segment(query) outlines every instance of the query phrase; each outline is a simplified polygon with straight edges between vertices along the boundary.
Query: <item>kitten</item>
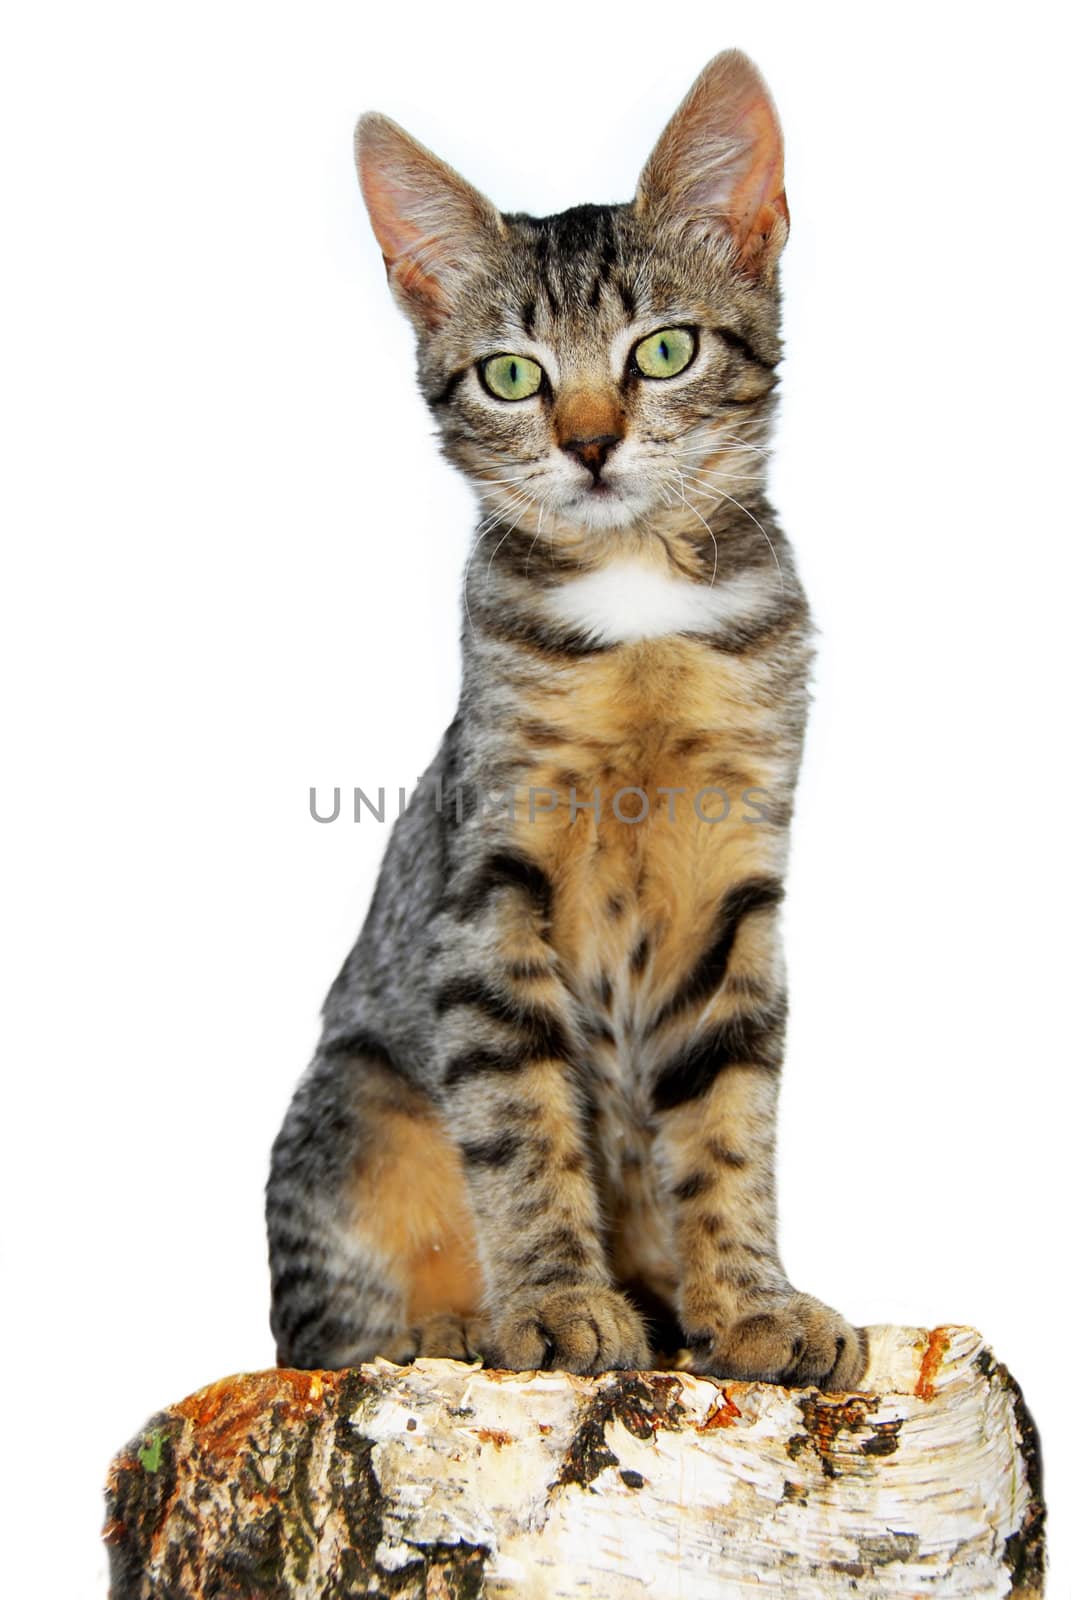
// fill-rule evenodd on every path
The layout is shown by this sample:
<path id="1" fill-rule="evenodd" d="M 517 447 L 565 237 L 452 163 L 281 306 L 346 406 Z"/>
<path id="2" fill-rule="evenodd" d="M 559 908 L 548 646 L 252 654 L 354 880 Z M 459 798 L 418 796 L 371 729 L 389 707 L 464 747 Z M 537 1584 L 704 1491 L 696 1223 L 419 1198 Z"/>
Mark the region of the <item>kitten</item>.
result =
<path id="1" fill-rule="evenodd" d="M 787 1011 L 778 917 L 808 696 L 811 625 L 790 552 L 765 499 L 764 470 L 779 347 L 778 258 L 788 232 L 779 123 L 764 82 L 744 55 L 727 51 L 708 64 L 665 130 L 629 204 L 580 206 L 548 218 L 504 214 L 385 116 L 367 114 L 357 128 L 357 169 L 393 294 L 417 332 L 419 381 L 450 459 L 471 479 L 485 516 L 464 581 L 463 684 L 458 712 L 414 801 L 395 826 L 366 923 L 325 1003 L 323 1036 L 274 1146 L 267 1194 L 275 1337 L 282 1365 L 339 1367 L 374 1357 L 474 1356 L 507 1368 L 640 1369 L 686 1342 L 694 1371 L 847 1388 L 866 1366 L 863 1333 L 788 1282 L 777 1251 L 774 1178 L 775 1114 Z"/>

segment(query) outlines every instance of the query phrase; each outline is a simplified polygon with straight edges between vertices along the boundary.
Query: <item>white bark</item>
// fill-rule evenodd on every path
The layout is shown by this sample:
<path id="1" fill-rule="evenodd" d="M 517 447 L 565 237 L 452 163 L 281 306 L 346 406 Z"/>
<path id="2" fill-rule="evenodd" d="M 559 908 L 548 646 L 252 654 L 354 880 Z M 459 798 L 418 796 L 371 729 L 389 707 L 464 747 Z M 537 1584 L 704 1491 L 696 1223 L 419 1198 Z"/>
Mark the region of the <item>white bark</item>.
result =
<path id="1" fill-rule="evenodd" d="M 684 1372 L 600 1376 L 494 1373 L 447 1361 L 420 1361 L 408 1369 L 380 1362 L 350 1374 L 269 1373 L 225 1382 L 160 1415 L 112 1466 L 110 1494 L 113 1596 L 200 1600 L 210 1594 L 290 1597 L 380 1595 L 548 1600 L 748 1600 L 765 1593 L 788 1599 L 1040 1596 L 1043 1519 L 1036 1439 L 1018 1389 L 971 1329 L 872 1329 L 866 1388 L 847 1396 L 696 1378 Z"/>

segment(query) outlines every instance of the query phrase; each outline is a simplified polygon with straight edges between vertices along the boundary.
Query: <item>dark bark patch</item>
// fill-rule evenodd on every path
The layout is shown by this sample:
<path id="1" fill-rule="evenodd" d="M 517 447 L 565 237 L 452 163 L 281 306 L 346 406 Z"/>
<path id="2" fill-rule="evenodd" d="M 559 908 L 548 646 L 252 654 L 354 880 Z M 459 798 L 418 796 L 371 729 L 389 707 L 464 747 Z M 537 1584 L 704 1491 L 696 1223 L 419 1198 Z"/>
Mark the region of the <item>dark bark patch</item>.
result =
<path id="1" fill-rule="evenodd" d="M 989 1350 L 983 1349 L 975 1359 L 973 1365 L 983 1379 L 1004 1389 L 1011 1396 L 1019 1445 L 1029 1492 L 1029 1502 L 1019 1528 L 1006 1539 L 1003 1559 L 1011 1577 L 1013 1594 L 1043 1594 L 1047 1563 L 1046 1540 L 1046 1512 L 1043 1493 L 1043 1468 L 1040 1443 L 1036 1425 L 1018 1384 L 1003 1364 L 996 1361 Z"/>
<path id="2" fill-rule="evenodd" d="M 870 1437 L 864 1440 L 861 1446 L 862 1454 L 869 1456 L 890 1456 L 898 1450 L 900 1433 L 903 1423 L 903 1418 L 896 1418 L 874 1424 L 874 1430 Z"/>
<path id="3" fill-rule="evenodd" d="M 619 1421 L 638 1439 L 651 1439 L 660 1428 L 678 1429 L 686 1410 L 680 1403 L 681 1382 L 666 1374 L 624 1374 L 598 1392 L 584 1408 L 580 1423 L 567 1450 L 554 1487 L 578 1484 L 586 1488 L 607 1468 L 620 1466 L 618 1459 L 606 1442 L 606 1428 L 611 1421 Z"/>
<path id="4" fill-rule="evenodd" d="M 803 1395 L 799 1402 L 805 1432 L 790 1437 L 785 1448 L 789 1458 L 794 1461 L 806 1450 L 811 1449 L 817 1457 L 824 1476 L 831 1479 L 838 1477 L 837 1459 L 840 1452 L 838 1440 L 842 1432 L 857 1433 L 866 1426 L 869 1416 L 878 1409 L 880 1402 L 876 1397 L 860 1396 L 844 1402 L 826 1401 L 811 1395 Z"/>

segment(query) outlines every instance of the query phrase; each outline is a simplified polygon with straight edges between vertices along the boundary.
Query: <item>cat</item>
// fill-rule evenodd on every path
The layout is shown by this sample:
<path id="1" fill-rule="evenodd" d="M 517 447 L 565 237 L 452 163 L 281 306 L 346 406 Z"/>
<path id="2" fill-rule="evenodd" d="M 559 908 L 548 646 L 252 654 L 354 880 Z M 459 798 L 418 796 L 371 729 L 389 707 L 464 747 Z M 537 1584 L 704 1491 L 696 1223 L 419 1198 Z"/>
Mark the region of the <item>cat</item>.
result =
<path id="1" fill-rule="evenodd" d="M 694 1372 L 845 1390 L 863 1376 L 865 1333 L 788 1281 L 777 1250 L 774 1166 L 776 1105 L 787 1021 L 778 921 L 813 650 L 807 602 L 763 487 L 779 354 L 778 259 L 788 233 L 780 124 L 766 85 L 746 56 L 729 50 L 708 63 L 665 129 L 628 204 L 578 206 L 548 218 L 503 213 L 386 116 L 362 116 L 355 144 L 360 183 L 394 297 L 416 331 L 419 381 L 448 457 L 471 481 L 484 515 L 465 575 L 460 706 L 413 801 L 394 826 L 366 923 L 325 1002 L 322 1037 L 273 1147 L 267 1194 L 273 1326 L 279 1364 L 308 1368 L 443 1355 L 515 1370 L 644 1368 L 684 1347 Z"/>

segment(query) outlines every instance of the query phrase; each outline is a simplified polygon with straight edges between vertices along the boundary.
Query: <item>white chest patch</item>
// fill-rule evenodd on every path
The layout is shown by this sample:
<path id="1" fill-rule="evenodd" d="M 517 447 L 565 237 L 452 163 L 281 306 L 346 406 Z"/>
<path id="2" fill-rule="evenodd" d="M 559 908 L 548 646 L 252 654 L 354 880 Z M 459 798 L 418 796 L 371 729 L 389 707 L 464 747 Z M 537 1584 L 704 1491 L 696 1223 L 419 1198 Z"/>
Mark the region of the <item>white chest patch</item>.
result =
<path id="1" fill-rule="evenodd" d="M 565 583 L 548 601 L 548 610 L 555 621 L 583 631 L 602 643 L 624 643 L 686 632 L 716 633 L 719 628 L 762 614 L 773 597 L 768 577 L 751 573 L 725 581 L 697 582 L 656 570 L 636 560 L 623 559 Z"/>

